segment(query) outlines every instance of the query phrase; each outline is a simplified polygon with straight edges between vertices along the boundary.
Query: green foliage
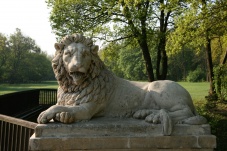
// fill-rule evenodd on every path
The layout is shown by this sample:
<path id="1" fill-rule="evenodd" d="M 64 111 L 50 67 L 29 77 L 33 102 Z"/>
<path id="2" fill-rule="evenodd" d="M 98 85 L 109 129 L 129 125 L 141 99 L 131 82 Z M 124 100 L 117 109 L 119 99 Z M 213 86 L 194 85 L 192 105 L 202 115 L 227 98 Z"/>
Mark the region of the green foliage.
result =
<path id="1" fill-rule="evenodd" d="M 222 115 L 216 113 L 211 110 L 208 110 L 205 104 L 205 103 L 201 104 L 197 104 L 196 109 L 199 115 L 201 115 L 205 117 L 206 117 L 206 118 L 213 129 L 214 128 L 215 128 L 220 120 L 224 119 L 225 117 Z"/>
<path id="2" fill-rule="evenodd" d="M 177 28 L 168 36 L 168 42 L 167 46 L 169 54 L 170 53 L 175 53 L 181 50 L 183 46 L 187 46 L 195 49 L 200 52 L 202 47 L 207 44 L 207 36 L 211 39 L 215 37 L 221 36 L 226 34 L 227 32 L 226 26 L 227 24 L 226 18 L 227 18 L 226 8 L 227 6 L 227 1 L 218 1 L 220 0 L 215 1 L 211 0 L 201 1 L 194 1 L 194 0 L 188 2 L 188 8 L 184 10 L 184 12 L 180 15 L 175 17 L 175 23 Z"/>
<path id="3" fill-rule="evenodd" d="M 118 61 L 119 65 L 123 73 L 124 77 L 125 78 L 130 80 L 139 81 L 137 80 L 142 81 L 140 80 L 144 81 L 148 79 L 147 78 L 145 68 L 145 64 L 143 60 L 142 59 L 142 54 L 139 48 L 137 47 L 138 48 L 127 49 L 121 50 L 120 54 L 119 63 Z"/>
<path id="4" fill-rule="evenodd" d="M 168 78 L 172 80 L 179 81 L 186 81 L 187 79 L 187 77 L 190 71 L 195 71 L 197 67 L 202 68 L 204 74 L 206 74 L 206 67 L 205 54 L 201 52 L 195 53 L 195 50 L 184 47 L 180 52 L 170 55 L 169 54 L 169 58 L 168 62 L 169 66 Z"/>
<path id="5" fill-rule="evenodd" d="M 227 129 L 227 119 L 226 115 L 227 111 L 226 112 L 227 105 L 219 102 L 216 106 L 216 107 L 211 110 L 206 107 L 205 102 L 201 104 L 196 104 L 196 109 L 198 113 L 198 114 L 203 116 L 207 119 L 209 124 L 210 124 L 211 128 L 211 133 L 217 137 L 217 145 L 215 149 L 217 151 L 223 151 L 227 149 L 226 143 Z"/>
<path id="6" fill-rule="evenodd" d="M 24 36 L 21 31 L 20 29 L 16 29 L 16 32 L 8 37 L 7 37 L 2 34 L 0 34 L 0 53 L 3 55 L 0 55 L 0 82 L 19 83 L 35 81 L 48 80 L 53 79 L 54 77 L 52 70 L 51 63 L 50 61 L 45 54 L 41 52 L 41 49 L 37 46 L 35 42 L 32 38 Z"/>
<path id="7" fill-rule="evenodd" d="M 143 60 L 142 58 L 142 54 L 139 48 L 136 44 L 128 44 L 126 47 L 124 44 L 116 43 L 110 43 L 109 45 L 102 50 L 101 49 L 100 56 L 101 58 L 104 62 L 108 69 L 109 69 L 113 72 L 118 76 L 126 79 L 133 80 L 146 80 L 147 78 L 145 69 L 144 65 L 145 65 Z"/>
<path id="8" fill-rule="evenodd" d="M 226 77 L 227 73 L 227 66 L 226 64 L 224 65 L 218 65 L 220 66 L 216 67 L 214 73 L 215 71 L 215 78 L 214 80 L 217 92 L 216 92 L 220 101 L 227 101 L 227 75 Z"/>
<path id="9" fill-rule="evenodd" d="M 47 59 L 46 55 L 44 54 L 42 54 L 28 53 L 25 60 L 24 61 L 23 66 L 21 69 L 22 78 L 24 82 L 42 81 L 53 79 L 54 75 L 53 76 L 53 71 L 51 65 L 51 61 Z"/>
<path id="10" fill-rule="evenodd" d="M 207 66 L 208 76 L 210 80 L 210 86 L 209 95 L 211 95 L 210 100 L 215 94 L 215 88 L 212 80 L 214 79 L 212 57 L 211 55 L 213 50 L 212 41 L 216 39 L 226 35 L 227 33 L 226 24 L 227 26 L 227 19 L 226 21 L 227 15 L 226 11 L 227 5 L 227 1 L 221 1 L 219 0 L 215 1 L 211 0 L 195 1 L 188 1 L 187 7 L 189 6 L 183 13 L 175 18 L 175 24 L 176 29 L 172 33 L 168 35 L 168 50 L 169 54 L 173 54 L 182 50 L 183 47 L 186 47 L 195 49 L 197 53 L 202 52 L 206 52 L 207 56 Z"/>
<path id="11" fill-rule="evenodd" d="M 191 71 L 190 71 L 187 77 L 187 81 L 190 82 L 198 82 L 205 81 L 206 75 L 206 73 L 200 68 L 195 69 L 197 70 Z"/>
<path id="12" fill-rule="evenodd" d="M 103 49 L 99 52 L 100 57 L 101 59 L 107 67 L 109 69 L 117 75 L 117 76 L 122 77 L 123 77 L 123 73 L 119 66 L 118 61 L 119 63 L 121 45 L 120 45 L 117 43 L 111 43 L 108 45 Z"/>
<path id="13" fill-rule="evenodd" d="M 163 77 L 165 79 L 167 72 L 167 68 L 166 43 L 166 37 L 169 33 L 169 29 L 173 28 L 174 22 L 173 17 L 181 13 L 183 8 L 186 6 L 182 0 L 180 4 L 177 0 L 149 1 L 151 0 L 89 0 L 85 1 L 79 0 L 47 0 L 48 6 L 52 9 L 50 17 L 51 25 L 56 35 L 61 37 L 67 34 L 71 34 L 77 32 L 82 32 L 93 37 L 110 42 L 128 39 L 136 42 L 142 52 L 143 57 L 148 78 L 151 81 L 155 80 L 153 70 L 156 69 L 157 78 Z M 155 50 L 152 47 L 148 47 L 150 39 L 158 42 L 158 46 Z M 155 64 L 151 58 L 151 50 L 158 54 Z M 152 64 L 158 65 L 154 69 Z"/>

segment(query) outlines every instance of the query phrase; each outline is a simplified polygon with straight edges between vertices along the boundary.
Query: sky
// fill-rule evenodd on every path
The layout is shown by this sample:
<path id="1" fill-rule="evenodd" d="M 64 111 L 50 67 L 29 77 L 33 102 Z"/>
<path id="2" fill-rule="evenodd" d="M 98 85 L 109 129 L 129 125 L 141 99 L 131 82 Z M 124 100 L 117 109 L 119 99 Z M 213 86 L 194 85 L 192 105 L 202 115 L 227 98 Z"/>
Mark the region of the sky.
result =
<path id="1" fill-rule="evenodd" d="M 16 28 L 19 28 L 25 36 L 29 36 L 30 38 L 34 39 L 36 43 L 41 49 L 43 51 L 47 52 L 47 54 L 52 55 L 55 53 L 54 44 L 56 41 L 56 37 L 52 32 L 51 25 L 50 27 L 49 17 L 50 9 L 48 9 L 47 5 L 44 0 L 0 0 L 0 20 L 1 18 L 0 27 L 0 33 L 2 33 L 8 36 L 16 31 Z"/>

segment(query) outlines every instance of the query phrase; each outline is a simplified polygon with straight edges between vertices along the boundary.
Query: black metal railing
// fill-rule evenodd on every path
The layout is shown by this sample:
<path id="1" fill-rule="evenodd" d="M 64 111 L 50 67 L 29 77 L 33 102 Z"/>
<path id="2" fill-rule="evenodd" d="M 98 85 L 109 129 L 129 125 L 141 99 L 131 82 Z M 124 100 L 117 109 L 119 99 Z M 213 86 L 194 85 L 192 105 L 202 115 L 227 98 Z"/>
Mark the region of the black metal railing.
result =
<path id="1" fill-rule="evenodd" d="M 0 97 L 0 114 L 9 115 L 9 116 L 13 116 L 19 113 L 20 112 L 39 105 L 39 90 L 30 90 L 28 91 L 24 91 L 18 92 L 2 95 Z"/>
<path id="2" fill-rule="evenodd" d="M 37 123 L 35 123 L 12 117 L 0 114 L 0 151 L 28 151 L 29 139 L 32 135 L 34 132 L 34 130 L 37 125 Z"/>
<path id="3" fill-rule="evenodd" d="M 0 97 L 0 114 L 2 114 L 15 117 L 16 116 L 24 112 L 40 106 L 44 106 L 44 105 L 48 107 L 49 106 L 56 104 L 57 100 L 57 90 L 55 89 L 34 89 L 36 90 L 31 90 L 18 92 L 2 95 Z"/>
<path id="4" fill-rule="evenodd" d="M 4 95 L 0 95 L 0 151 L 28 151 L 29 139 L 32 135 L 37 124 L 30 121 L 36 121 L 37 116 L 44 110 L 50 106 L 56 104 L 57 100 L 57 89 L 34 89 L 36 90 L 31 90 L 18 92 Z"/>
<path id="5" fill-rule="evenodd" d="M 57 100 L 57 90 L 55 89 L 39 89 L 39 105 L 52 105 L 56 104 Z"/>

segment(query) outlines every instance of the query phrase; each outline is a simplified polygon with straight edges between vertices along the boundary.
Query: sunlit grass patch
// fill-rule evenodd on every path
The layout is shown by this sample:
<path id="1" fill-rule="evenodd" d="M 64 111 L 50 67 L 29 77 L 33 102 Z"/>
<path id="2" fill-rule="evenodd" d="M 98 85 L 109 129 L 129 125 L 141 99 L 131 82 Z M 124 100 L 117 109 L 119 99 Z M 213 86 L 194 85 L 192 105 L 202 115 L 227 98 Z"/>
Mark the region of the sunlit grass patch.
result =
<path id="1" fill-rule="evenodd" d="M 188 90 L 191 96 L 194 103 L 195 104 L 205 103 L 205 96 L 209 95 L 208 94 L 209 88 L 209 83 L 207 82 L 198 82 L 194 83 L 190 82 L 177 82 L 181 85 L 187 90 Z"/>
<path id="2" fill-rule="evenodd" d="M 58 86 L 57 81 L 46 81 L 38 83 L 20 84 L 0 84 L 0 95 L 7 94 L 7 93 L 11 93 L 20 91 L 24 91 L 34 89 L 46 88 L 49 89 L 57 89 Z"/>

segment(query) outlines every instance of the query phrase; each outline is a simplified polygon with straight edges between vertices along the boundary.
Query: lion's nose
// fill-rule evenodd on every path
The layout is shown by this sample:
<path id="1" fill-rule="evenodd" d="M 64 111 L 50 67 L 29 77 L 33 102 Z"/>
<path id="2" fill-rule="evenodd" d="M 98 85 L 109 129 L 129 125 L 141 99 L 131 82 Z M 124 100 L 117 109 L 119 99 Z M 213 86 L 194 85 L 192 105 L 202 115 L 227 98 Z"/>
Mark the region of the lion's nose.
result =
<path id="1" fill-rule="evenodd" d="M 78 71 L 81 67 L 81 63 L 73 63 L 75 64 L 71 64 L 69 67 L 69 71 L 72 72 Z"/>
<path id="2" fill-rule="evenodd" d="M 73 67 L 76 68 L 80 68 L 81 66 L 81 59 L 79 59 L 79 58 L 75 56 L 73 59 L 72 64 Z"/>
<path id="3" fill-rule="evenodd" d="M 76 68 L 80 68 L 81 67 L 81 63 L 79 62 L 78 62 L 74 65 Z"/>

